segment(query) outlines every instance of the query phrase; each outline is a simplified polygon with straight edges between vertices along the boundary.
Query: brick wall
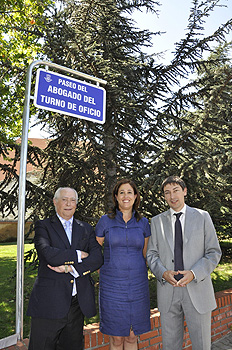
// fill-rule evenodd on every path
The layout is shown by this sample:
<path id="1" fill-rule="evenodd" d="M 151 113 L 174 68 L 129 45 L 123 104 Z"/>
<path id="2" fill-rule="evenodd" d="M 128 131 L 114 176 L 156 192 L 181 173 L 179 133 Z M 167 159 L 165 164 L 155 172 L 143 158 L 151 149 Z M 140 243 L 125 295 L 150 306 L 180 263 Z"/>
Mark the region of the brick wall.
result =
<path id="1" fill-rule="evenodd" d="M 217 307 L 212 313 L 212 342 L 214 342 L 222 337 L 232 330 L 232 288 L 224 291 L 216 293 Z M 156 309 L 151 310 L 151 331 L 147 333 L 143 334 L 139 337 L 138 344 L 139 349 L 154 350 L 158 350 L 162 349 L 162 339 L 161 332 L 160 315 L 157 308 Z M 99 323 L 86 326 L 84 330 L 85 340 L 85 349 L 94 350 L 109 350 L 109 338 L 107 335 L 103 335 L 99 330 Z M 189 337 L 188 330 L 186 324 L 185 325 L 184 342 L 183 349 L 192 350 L 191 342 Z"/>
<path id="2" fill-rule="evenodd" d="M 212 332 L 211 339 L 212 337 L 212 342 L 214 342 L 219 339 L 230 331 L 232 331 L 232 288 L 227 290 L 219 292 L 215 294 L 217 302 L 217 309 L 213 311 L 212 316 Z"/>

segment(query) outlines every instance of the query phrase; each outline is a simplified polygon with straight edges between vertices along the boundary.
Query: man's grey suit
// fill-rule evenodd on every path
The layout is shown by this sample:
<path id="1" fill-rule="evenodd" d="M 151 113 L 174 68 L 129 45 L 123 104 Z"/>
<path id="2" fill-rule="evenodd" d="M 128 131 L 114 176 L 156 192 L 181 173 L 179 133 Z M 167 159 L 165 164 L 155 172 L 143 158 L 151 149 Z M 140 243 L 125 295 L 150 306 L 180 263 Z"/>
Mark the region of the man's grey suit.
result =
<path id="1" fill-rule="evenodd" d="M 184 270 L 192 270 L 196 278 L 186 285 L 188 294 L 195 309 L 201 314 L 205 314 L 216 308 L 216 304 L 213 287 L 210 275 L 219 262 L 221 255 L 221 251 L 213 223 L 208 212 L 198 209 L 186 206 L 186 212 L 183 242 L 183 252 Z M 157 286 L 158 308 L 161 313 L 167 313 L 170 309 L 173 297 L 174 288 L 179 288 L 173 286 L 162 279 L 163 273 L 167 270 L 174 270 L 174 243 L 171 220 L 170 208 L 169 210 L 158 215 L 152 218 L 151 223 L 151 236 L 149 240 L 147 254 L 147 261 L 150 268 L 157 279 Z"/>

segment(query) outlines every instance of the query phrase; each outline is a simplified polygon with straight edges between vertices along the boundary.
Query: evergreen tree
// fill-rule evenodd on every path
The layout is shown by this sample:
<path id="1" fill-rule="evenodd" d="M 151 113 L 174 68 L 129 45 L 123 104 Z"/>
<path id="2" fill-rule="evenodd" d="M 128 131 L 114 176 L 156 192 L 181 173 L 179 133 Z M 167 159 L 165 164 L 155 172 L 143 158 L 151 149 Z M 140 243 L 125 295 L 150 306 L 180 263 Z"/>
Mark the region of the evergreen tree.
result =
<path id="1" fill-rule="evenodd" d="M 102 125 L 39 110 L 37 117 L 45 125 L 49 125 L 53 139 L 45 151 L 39 153 L 30 148 L 29 153 L 32 162 L 36 158 L 45 165 L 39 189 L 34 184 L 28 184 L 28 207 L 35 208 L 33 215 L 41 217 L 50 215 L 53 210 L 52 197 L 56 188 L 60 186 L 73 186 L 80 195 L 80 202 L 77 209 L 77 216 L 85 220 L 94 221 L 109 208 L 111 200 L 111 191 L 117 177 L 125 176 L 132 177 L 138 185 L 142 194 L 142 212 L 148 217 L 156 214 L 164 208 L 160 198 L 159 187 L 164 177 L 172 173 L 183 175 L 190 189 L 189 196 L 192 203 L 201 204 L 205 209 L 208 198 L 205 194 L 207 174 L 199 164 L 205 164 L 210 151 L 204 139 L 210 140 L 212 130 L 207 134 L 209 120 L 213 129 L 213 104 L 208 104 L 208 96 L 214 92 L 206 74 L 206 67 L 214 67 L 225 59 L 221 57 L 203 59 L 203 53 L 211 50 L 211 42 L 225 42 L 225 35 L 231 28 L 231 20 L 223 25 L 214 33 L 207 37 L 200 35 L 203 30 L 203 23 L 220 1 L 204 1 L 194 0 L 190 13 L 188 31 L 185 38 L 177 44 L 174 59 L 169 65 L 160 64 L 159 56 L 145 54 L 143 49 L 151 45 L 152 33 L 146 30 L 139 30 L 131 18 L 133 11 L 145 9 L 156 13 L 159 3 L 151 0 L 117 0 L 95 1 L 87 0 L 77 1 L 69 0 L 51 9 L 49 16 L 44 14 L 43 56 L 56 63 L 106 80 L 107 104 L 106 123 Z M 204 186 L 199 197 L 199 178 L 195 174 L 204 174 Z M 188 77 L 195 72 L 199 72 L 199 78 L 194 80 Z M 230 85 L 221 83 L 221 93 L 228 89 Z M 228 104 L 224 98 L 222 108 L 228 112 Z M 215 131 L 215 139 L 220 140 L 220 133 Z M 225 112 L 220 114 L 222 125 Z M 217 186 L 218 182 L 210 181 L 211 185 Z M 213 68 L 209 79 L 213 79 Z M 230 208 L 226 205 L 226 210 L 231 213 Z M 209 172 L 216 170 L 210 166 Z M 198 198 L 204 193 L 202 201 Z M 214 143 L 212 138 L 209 148 Z M 221 154 L 224 147 L 221 143 Z"/>
<path id="2" fill-rule="evenodd" d="M 192 135 L 192 149 L 190 152 L 188 164 L 184 166 L 184 173 L 188 173 L 188 179 L 193 182 L 190 199 L 193 204 L 209 211 L 214 219 L 218 232 L 222 237 L 231 236 L 231 222 L 232 214 L 231 195 L 232 191 L 231 164 L 232 160 L 231 153 L 231 145 L 232 123 L 231 125 L 232 87 L 231 81 L 232 75 L 232 66 L 228 59 L 228 50 L 232 45 L 224 47 L 220 46 L 210 55 L 207 63 L 198 71 L 198 83 L 201 94 L 199 94 L 202 104 L 202 108 L 197 110 L 195 114 L 199 128 L 194 138 Z"/>
<path id="3" fill-rule="evenodd" d="M 195 88 L 191 91 L 190 98 L 195 99 L 194 106 L 186 110 L 182 109 L 177 122 L 173 123 L 172 130 L 168 130 L 165 145 L 159 158 L 152 159 L 150 168 L 155 180 L 157 173 L 162 172 L 164 177 L 170 174 L 179 174 L 185 179 L 189 191 L 187 199 L 189 204 L 209 211 L 213 218 L 218 231 L 224 237 L 231 236 L 231 138 L 231 67 L 228 57 L 228 47 L 221 47 L 220 45 L 198 69 L 198 76 L 186 89 Z M 157 212 L 163 209 L 157 197 L 155 204 Z M 187 87 L 181 87 L 183 92 Z M 155 181 L 153 186 L 157 188 Z M 147 183 L 144 188 L 148 188 Z"/>

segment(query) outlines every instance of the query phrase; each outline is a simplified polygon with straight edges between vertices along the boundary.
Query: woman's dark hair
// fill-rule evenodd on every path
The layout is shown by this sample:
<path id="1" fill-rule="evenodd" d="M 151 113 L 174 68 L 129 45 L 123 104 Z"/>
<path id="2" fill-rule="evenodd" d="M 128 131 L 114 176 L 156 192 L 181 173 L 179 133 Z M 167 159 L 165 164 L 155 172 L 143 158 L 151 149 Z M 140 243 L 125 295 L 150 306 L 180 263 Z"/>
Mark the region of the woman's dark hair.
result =
<path id="1" fill-rule="evenodd" d="M 133 188 L 135 196 L 136 194 L 137 196 L 133 205 L 132 211 L 133 210 L 134 210 L 136 219 L 138 221 L 142 218 L 141 214 L 138 212 L 138 208 L 140 203 L 140 195 L 137 188 L 135 184 L 132 180 L 125 178 L 120 180 L 119 180 L 114 187 L 112 193 L 112 197 L 114 205 L 113 208 L 110 209 L 108 215 L 111 219 L 115 218 L 117 209 L 119 210 L 118 202 L 116 198 L 116 195 L 118 195 L 118 193 L 120 186 L 124 184 L 128 184 Z"/>

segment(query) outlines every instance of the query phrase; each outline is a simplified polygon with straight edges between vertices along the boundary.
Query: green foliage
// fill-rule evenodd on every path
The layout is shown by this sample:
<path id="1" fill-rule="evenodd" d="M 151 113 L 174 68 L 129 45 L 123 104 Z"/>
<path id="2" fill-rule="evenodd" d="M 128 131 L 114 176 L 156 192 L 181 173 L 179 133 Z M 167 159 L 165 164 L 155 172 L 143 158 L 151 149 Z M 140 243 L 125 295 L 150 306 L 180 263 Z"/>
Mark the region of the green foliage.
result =
<path id="1" fill-rule="evenodd" d="M 220 46 L 210 55 L 208 59 L 198 70 L 198 76 L 193 82 L 197 90 L 195 96 L 197 107 L 191 111 L 182 111 L 178 122 L 179 136 L 177 131 L 173 132 L 178 136 L 171 140 L 169 148 L 175 150 L 175 154 L 176 166 L 173 171 L 182 175 L 186 181 L 188 189 L 188 203 L 193 206 L 199 207 L 210 212 L 215 224 L 220 238 L 225 238 L 231 236 L 231 221 L 232 217 L 231 194 L 231 186 L 232 182 L 231 173 L 232 168 L 231 137 L 231 95 L 232 87 L 231 83 L 232 71 L 232 67 L 229 63 L 227 51 L 232 45 L 227 45 L 224 47 Z"/>
<path id="2" fill-rule="evenodd" d="M 51 0 L 41 1 L 24 0 L 16 1 L 1 0 L 0 21 L 0 82 L 0 141 L 4 141 L 11 140 L 20 135 L 25 91 L 25 75 L 27 66 L 35 59 L 39 57 L 42 45 L 43 29 L 43 13 L 52 2 Z"/>
<path id="3" fill-rule="evenodd" d="M 222 265 L 220 264 L 214 271 L 211 275 L 215 291 L 216 292 L 221 291 L 226 289 L 230 289 L 232 286 L 232 266 L 231 262 L 228 262 Z"/>
<path id="4" fill-rule="evenodd" d="M 4 217 L 11 213 L 17 217 L 18 177 L 15 167 L 20 158 L 20 146 L 13 141 L 20 134 L 25 86 L 25 76 L 28 63 L 40 58 L 107 80 L 107 115 L 105 124 L 101 125 L 40 110 L 31 107 L 31 114 L 50 128 L 52 140 L 44 151 L 28 145 L 28 162 L 43 169 L 37 183 L 27 181 L 26 194 L 27 217 L 34 220 L 54 214 L 52 199 L 54 192 L 59 186 L 72 186 L 78 191 L 79 201 L 76 216 L 94 224 L 110 205 L 112 188 L 117 178 L 125 176 L 132 177 L 138 186 L 142 195 L 141 212 L 148 218 L 166 209 L 159 190 L 162 179 L 171 174 L 182 175 L 188 186 L 188 204 L 208 210 L 212 216 L 220 239 L 231 236 L 232 202 L 231 131 L 231 63 L 228 59 L 228 49 L 232 47 L 225 44 L 225 34 L 231 32 L 232 20 L 224 24 L 208 37 L 203 34 L 204 23 L 216 6 L 220 5 L 220 0 L 192 1 L 186 35 L 175 47 L 174 59 L 167 65 L 162 64 L 159 55 L 149 55 L 145 53 L 147 47 L 151 46 L 151 38 L 161 34 L 138 29 L 132 19 L 133 11 L 145 9 L 155 14 L 159 7 L 158 1 L 146 0 L 94 0 L 65 0 L 61 2 L 22 0 L 0 0 L 1 7 L 0 28 L 0 153 L 7 158 L 9 148 L 14 150 L 13 166 L 0 165 L 5 174 L 5 179 L 0 185 L 0 210 Z M 1 318 L 1 325 L 8 326 L 2 337 L 13 333 L 15 312 L 14 279 L 8 279 L 15 268 L 15 258 L 4 257 L 0 266 L 1 280 L 0 293 L 3 297 L 0 307 L 6 318 Z M 218 284 L 224 289 L 231 286 L 230 261 L 225 264 L 225 273 L 217 268 L 212 276 L 216 291 Z M 29 269 L 25 274 L 25 309 L 36 272 Z M 155 278 L 150 275 L 151 298 L 155 293 Z M 29 319 L 25 318 L 25 336 L 29 335 Z M 27 256 L 29 261 L 37 259 L 32 249 Z M 12 296 L 9 302 L 6 298 L 7 293 Z M 152 308 L 157 302 L 151 299 Z M 5 265 L 9 268 L 6 274 Z"/>
<path id="5" fill-rule="evenodd" d="M 40 110 L 31 109 L 32 114 L 50 128 L 52 140 L 43 152 L 29 147 L 29 162 L 43 164 L 43 172 L 38 184 L 27 182 L 26 205 L 31 219 L 42 218 L 54 213 L 52 199 L 54 191 L 60 186 L 73 186 L 78 192 L 80 197 L 76 214 L 78 218 L 94 223 L 111 205 L 111 190 L 117 178 L 125 176 L 132 177 L 137 184 L 142 195 L 141 212 L 149 218 L 166 209 L 159 192 L 160 184 L 165 177 L 171 174 L 178 174 L 184 177 L 188 187 L 188 204 L 208 210 L 212 216 L 221 237 L 231 236 L 231 72 L 231 65 L 228 59 L 228 44 L 224 45 L 225 41 L 225 34 L 231 31 L 232 21 L 223 24 L 215 32 L 208 36 L 203 35 L 204 23 L 220 1 L 211 0 L 207 1 L 193 0 L 186 35 L 175 47 L 174 59 L 167 66 L 161 63 L 158 55 L 149 55 L 144 52 L 147 46 L 151 46 L 151 37 L 162 34 L 138 29 L 132 19 L 133 11 L 145 9 L 154 13 L 159 9 L 159 3 L 155 1 L 102 0 L 86 0 L 79 1 L 67 0 L 54 6 L 50 4 L 41 16 L 36 17 L 37 25 L 32 33 L 26 23 L 27 11 L 25 12 L 22 22 L 28 33 L 25 40 L 31 40 L 29 50 L 33 50 L 33 44 L 41 46 L 40 56 L 56 63 L 106 80 L 107 103 L 106 123 L 101 125 Z M 14 211 L 17 194 L 17 176 L 12 169 L 5 169 L 6 174 L 11 174 L 8 181 L 3 182 L 1 191 L 5 198 L 1 203 L 1 211 L 6 210 Z M 16 182 L 9 195 L 5 187 L 13 177 Z M 15 91 L 19 88 L 19 94 L 23 95 L 24 88 L 23 84 L 14 84 Z M 21 31 L 15 27 L 12 36 L 12 40 L 20 35 Z M 19 98 L 13 100 L 16 108 Z M 27 52 L 26 58 L 34 56 Z M 219 46 L 213 50 L 212 44 Z M 2 145 L 2 153 L 7 152 Z M 9 98 L 8 91 L 4 95 Z M 208 51 L 209 57 L 205 58 Z"/>
<path id="6" fill-rule="evenodd" d="M 155 12 L 158 4 L 154 2 L 133 2 L 123 1 L 117 2 L 108 0 L 107 6 L 102 6 L 102 1 L 96 1 L 93 9 L 91 1 L 80 1 L 77 7 L 75 1 L 65 1 L 63 9 L 51 19 L 45 42 L 47 55 L 57 63 L 107 80 L 107 116 L 105 125 L 93 125 L 89 122 L 70 119 L 48 114 L 49 122 L 54 131 L 55 140 L 50 143 L 46 153 L 47 165 L 44 174 L 44 187 L 52 191 L 59 186 L 67 184 L 76 188 L 81 195 L 76 215 L 85 219 L 98 217 L 107 210 L 111 201 L 111 190 L 117 177 L 128 176 L 134 178 L 142 194 L 142 210 L 145 216 L 151 217 L 166 208 L 160 200 L 159 186 L 164 177 L 175 172 L 185 178 L 189 189 L 188 203 L 208 210 L 214 218 L 218 231 L 224 235 L 230 233 L 231 203 L 230 191 L 232 181 L 227 174 L 231 173 L 230 150 L 231 124 L 230 120 L 231 110 L 231 67 L 228 63 L 227 47 L 220 46 L 208 59 L 203 59 L 203 51 L 209 51 L 212 41 L 221 42 L 225 39 L 224 34 L 231 29 L 231 21 L 208 37 L 200 36 L 204 21 L 214 9 L 215 2 L 211 1 L 205 3 L 194 1 L 190 13 L 187 37 L 176 44 L 175 58 L 169 65 L 165 66 L 159 63 L 157 56 L 144 54 L 143 48 L 150 45 L 152 33 L 138 30 L 128 15 L 136 9 L 149 6 L 148 10 Z M 215 156 L 220 163 L 214 162 Z"/>

